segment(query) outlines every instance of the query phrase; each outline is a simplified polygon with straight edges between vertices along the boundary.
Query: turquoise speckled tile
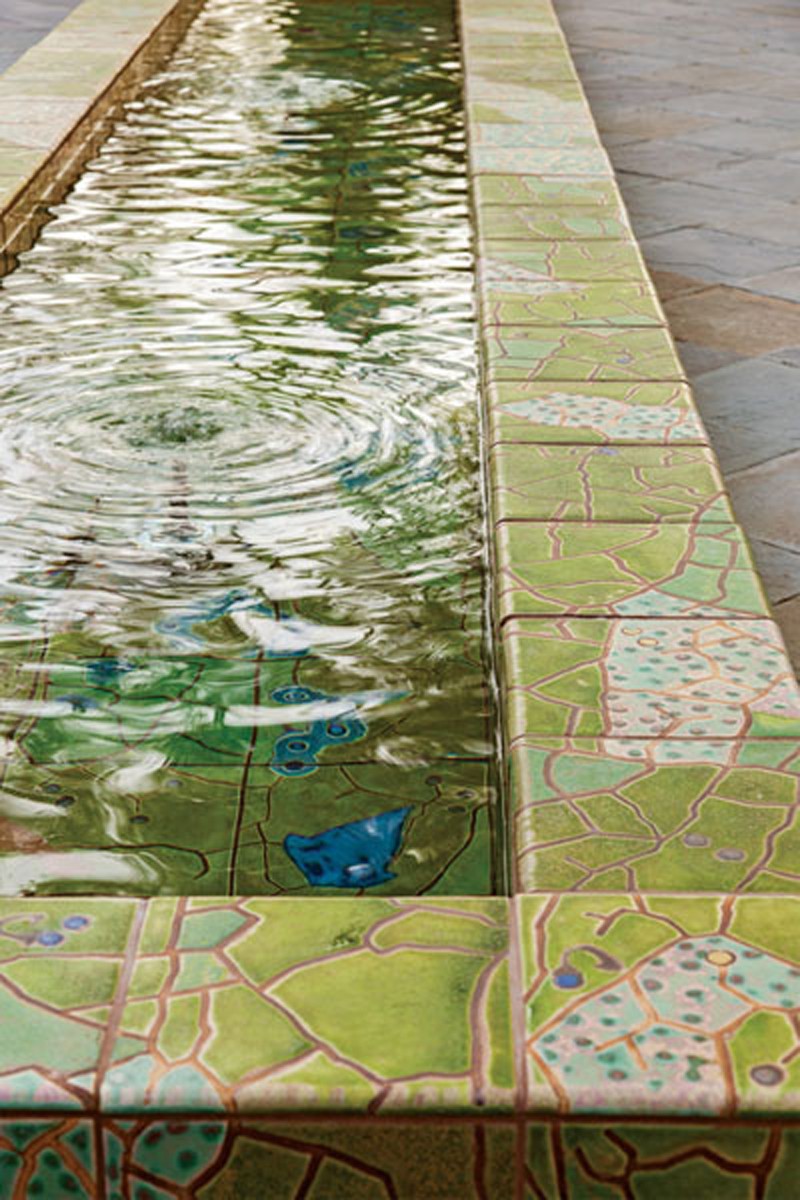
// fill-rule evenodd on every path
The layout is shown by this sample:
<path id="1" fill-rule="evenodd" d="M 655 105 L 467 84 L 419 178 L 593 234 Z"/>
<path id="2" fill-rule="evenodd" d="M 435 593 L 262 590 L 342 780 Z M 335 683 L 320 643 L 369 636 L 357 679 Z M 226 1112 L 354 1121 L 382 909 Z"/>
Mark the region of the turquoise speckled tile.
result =
<path id="1" fill-rule="evenodd" d="M 552 442 L 573 443 L 704 443 L 708 440 L 687 386 L 679 383 L 624 383 L 552 384 L 518 381 L 490 384 L 486 390 L 490 433 L 493 441 L 540 443 Z"/>
<path id="2" fill-rule="evenodd" d="M 510 521 L 497 526 L 495 595 L 498 617 L 550 615 L 677 617 L 769 617 L 769 610 L 742 533 L 737 525 L 632 524 Z"/>
<path id="3" fill-rule="evenodd" d="M 531 286 L 524 296 L 506 295 L 493 290 L 479 292 L 481 314 L 485 325 L 523 326 L 527 325 L 571 327 L 648 326 L 661 325 L 663 321 L 660 307 L 648 282 L 623 281 L 608 283 L 571 280 L 555 284 L 550 281 L 543 282 L 538 293 Z"/>
<path id="4" fill-rule="evenodd" d="M 625 381 L 631 380 L 678 381 L 684 379 L 684 370 L 677 357 L 670 335 L 665 328 L 579 327 L 515 325 L 504 324 L 485 328 L 482 341 L 485 373 L 488 380 Z"/>
<path id="5" fill-rule="evenodd" d="M 797 869 L 800 846 L 800 749 L 796 739 L 728 740 L 553 739 L 529 737 L 519 740 L 510 757 L 516 892 L 614 891 L 621 893 L 701 891 L 800 893 L 800 873 Z"/>
<path id="6" fill-rule="evenodd" d="M 626 618 L 622 619 L 553 617 L 510 618 L 500 633 L 507 688 L 507 729 L 511 741 L 530 735 L 602 736 L 650 740 L 662 738 L 797 738 L 800 734 L 800 689 L 786 654 L 778 627 L 768 620 Z"/>
<path id="7" fill-rule="evenodd" d="M 102 1093 L 103 1109 L 110 1114 L 129 1110 L 303 1114 L 335 1111 L 365 1114 L 510 1112 L 515 1090 L 509 1007 L 507 901 L 501 898 L 404 901 L 355 896 L 350 899 L 150 900 L 118 1032 L 137 1046 L 105 1074 Z"/>
<path id="8" fill-rule="evenodd" d="M 800 899 L 778 895 L 766 897 L 688 894 L 642 898 L 587 894 L 563 897 L 522 897 L 517 900 L 527 1033 L 528 1109 L 530 1113 L 659 1115 L 692 1116 L 796 1115 L 800 1101 L 799 1036 L 795 1015 L 800 1005 Z"/>
<path id="9" fill-rule="evenodd" d="M 67 1200 L 94 1200 L 100 1193 L 97 1184 L 97 1161 L 95 1141 L 95 1123 L 90 1119 L 76 1119 L 75 1114 L 60 1120 L 7 1117 L 0 1122 L 0 1193 L 6 1200 Z"/>
<path id="10" fill-rule="evenodd" d="M 499 175 L 476 176 L 472 181 L 478 207 L 494 204 L 526 206 L 546 206 L 558 212 L 575 207 L 602 208 L 618 215 L 623 213 L 622 203 L 617 185 L 613 179 L 551 177 L 511 173 Z"/>
<path id="11" fill-rule="evenodd" d="M 699 522 L 730 523 L 733 519 L 716 462 L 710 451 L 702 446 L 633 446 L 498 444 L 490 450 L 489 463 L 493 510 L 496 519 L 539 521 L 565 520 L 655 524 L 667 521 L 682 524 Z"/>

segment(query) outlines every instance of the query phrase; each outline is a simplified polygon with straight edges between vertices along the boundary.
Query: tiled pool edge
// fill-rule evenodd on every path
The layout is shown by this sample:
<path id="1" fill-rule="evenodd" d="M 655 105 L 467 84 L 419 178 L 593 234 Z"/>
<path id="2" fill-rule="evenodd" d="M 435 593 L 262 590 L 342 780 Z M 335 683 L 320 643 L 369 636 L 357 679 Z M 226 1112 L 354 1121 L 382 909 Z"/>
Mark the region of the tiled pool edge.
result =
<path id="1" fill-rule="evenodd" d="M 725 1000 L 733 963 L 761 955 L 731 1023 L 745 1018 L 750 1028 L 800 1007 L 796 976 L 785 969 L 800 903 L 795 897 L 749 896 L 733 902 L 722 892 L 642 887 L 646 900 L 617 886 L 560 896 L 573 881 L 541 887 L 518 878 L 538 894 L 506 899 L 358 900 L 7 900 L 0 907 L 0 999 L 10 1038 L 0 1070 L 1 1167 L 14 1195 L 145 1196 L 160 1184 L 216 1195 L 215 1186 L 260 1196 L 269 1169 L 297 1196 L 351 1198 L 354 1188 L 404 1198 L 585 1200 L 589 1188 L 650 1197 L 662 1176 L 665 1196 L 749 1180 L 770 1200 L 790 1197 L 800 1166 L 797 1084 L 783 1090 L 772 1062 L 750 1060 L 740 1037 L 734 1056 L 743 1087 L 726 1091 L 731 1057 L 698 1049 L 688 1058 L 664 1046 L 705 1037 L 704 1024 L 662 1022 L 667 1035 L 630 1006 L 661 982 L 659 956 Z M 530 321 L 530 294 L 483 303 L 493 440 L 514 447 L 635 446 L 649 444 L 638 413 L 627 438 L 624 412 L 648 386 L 668 412 L 663 442 L 696 456 L 679 463 L 694 479 L 703 436 L 665 336 L 651 337 L 661 318 L 632 240 L 595 236 L 615 226 L 592 210 L 615 203 L 612 177 L 575 174 L 580 158 L 570 149 L 565 177 L 551 146 L 503 149 L 542 152 L 553 184 L 549 203 L 496 203 L 497 174 L 476 172 L 478 226 L 514 267 L 521 207 L 539 209 L 549 261 L 566 261 L 564 278 L 596 279 L 600 309 L 567 322 L 549 295 Z M 471 33 L 505 65 L 517 44 L 533 79 L 569 83 L 575 76 L 548 5 L 463 4 L 469 104 Z M 535 756 L 574 757 L 601 773 L 625 758 L 626 738 L 611 753 L 595 727 L 574 737 L 550 723 L 530 727 L 520 705 L 512 754 L 524 806 L 545 800 Z M 577 371 L 587 359 L 607 366 L 595 389 L 616 422 L 613 435 L 592 425 L 551 424 L 536 387 L 587 382 Z M 540 615 L 564 618 L 564 597 L 555 584 L 540 610 L 498 609 L 505 628 L 529 627 Z M 690 529 L 702 555 L 700 524 L 666 496 L 653 524 L 664 533 Z M 616 620 L 629 597 L 624 594 L 566 606 L 571 619 Z M 629 1020 L 628 1038 L 607 1034 L 622 1050 L 577 1043 L 575 1028 L 619 1020 Z M 509 329 L 545 328 L 512 356 L 495 353 L 507 303 Z M 725 614 L 762 620 L 758 588 L 742 585 Z M 520 555 L 510 536 L 495 548 L 500 563 L 515 576 L 543 555 Z M 503 518 L 505 531 L 550 529 L 550 513 Z M 647 529 L 634 496 L 633 512 L 600 521 L 604 530 Z M 591 212 L 565 218 L 585 234 L 576 256 L 558 231 L 570 207 Z M 527 380 L 530 362 L 549 358 L 541 343 L 556 344 L 555 372 Z M 70 982 L 75 1005 L 51 993 L 53 967 Z M 588 523 L 569 513 L 557 534 L 564 545 Z M 627 372 L 639 359 L 662 364 L 660 379 Z M 609 363 L 627 359 L 625 380 L 610 375 L 603 353 L 611 345 Z M 506 239 L 490 209 L 509 213 L 513 236 Z M 710 538 L 730 538 L 730 520 L 711 522 Z M 590 330 L 576 348 L 559 340 L 574 328 Z M 540 88 L 556 127 L 570 123 Z M 293 991 L 291 965 L 314 961 Z M 714 467 L 700 455 L 701 485 L 708 489 Z M 309 1005 L 298 1024 L 285 1013 L 287 1005 Z M 515 652 L 508 664 L 526 673 L 528 659 Z M 539 132 L 548 123 L 533 107 L 530 127 Z M 594 195 L 576 205 L 576 179 Z M 333 1053 L 314 1052 L 310 1031 Z M 630 346 L 609 339 L 643 332 Z M 506 273 L 525 284 L 527 267 Z M 569 1083 L 576 1061 L 586 1077 Z M 598 250 L 609 241 L 611 268 Z M 603 542 L 597 557 L 619 552 Z M 490 92 L 477 103 L 497 108 Z M 472 1071 L 490 1086 L 466 1081 Z"/>
<path id="2" fill-rule="evenodd" d="M 0 277 L 13 268 L 16 255 L 31 247 L 47 218 L 49 206 L 58 203 L 107 136 L 121 105 L 170 52 L 202 4 L 204 0 L 148 0 L 118 4 L 111 0 L 83 0 L 60 24 L 0 75 Z"/>

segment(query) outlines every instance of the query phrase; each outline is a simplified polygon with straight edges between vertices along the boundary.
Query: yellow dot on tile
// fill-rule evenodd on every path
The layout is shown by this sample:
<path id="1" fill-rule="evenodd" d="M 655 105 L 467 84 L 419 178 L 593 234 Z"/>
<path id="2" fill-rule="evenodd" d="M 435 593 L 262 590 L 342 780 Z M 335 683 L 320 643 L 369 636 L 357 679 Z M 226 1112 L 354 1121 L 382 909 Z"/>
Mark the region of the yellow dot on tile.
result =
<path id="1" fill-rule="evenodd" d="M 713 965 L 721 967 L 728 966 L 736 960 L 736 955 L 728 951 L 715 950 L 710 952 L 706 955 L 707 961 Z"/>
<path id="2" fill-rule="evenodd" d="M 641 646 L 654 646 L 658 645 L 658 639 L 653 637 L 644 637 L 639 639 L 638 644 Z"/>

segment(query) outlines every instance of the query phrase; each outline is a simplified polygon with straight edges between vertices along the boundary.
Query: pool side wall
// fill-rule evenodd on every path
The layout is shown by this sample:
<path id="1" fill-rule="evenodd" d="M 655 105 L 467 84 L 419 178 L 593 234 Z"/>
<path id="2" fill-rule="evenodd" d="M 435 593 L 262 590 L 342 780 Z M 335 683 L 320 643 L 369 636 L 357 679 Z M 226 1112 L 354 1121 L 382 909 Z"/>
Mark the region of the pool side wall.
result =
<path id="1" fill-rule="evenodd" d="M 418 1200 L 559 1200 L 724 1194 L 790 1200 L 800 1176 L 800 877 L 796 869 L 800 713 L 785 659 L 550 3 L 539 0 L 462 0 L 460 8 L 474 212 L 495 592 L 515 893 L 512 898 L 45 898 L 0 901 L 0 1193 L 10 1197 L 260 1196 Z M 173 45 L 198 6 L 193 2 L 89 0 L 0 78 L 0 218 L 7 271 L 107 132 L 120 104 Z M 700 659 L 731 695 L 698 696 L 681 688 Z"/>

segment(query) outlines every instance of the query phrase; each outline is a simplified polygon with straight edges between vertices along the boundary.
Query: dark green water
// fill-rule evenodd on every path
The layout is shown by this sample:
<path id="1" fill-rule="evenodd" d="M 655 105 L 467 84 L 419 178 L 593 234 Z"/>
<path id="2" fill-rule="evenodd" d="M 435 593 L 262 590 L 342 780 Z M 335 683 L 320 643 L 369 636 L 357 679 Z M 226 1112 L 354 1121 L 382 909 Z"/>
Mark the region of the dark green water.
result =
<path id="1" fill-rule="evenodd" d="M 211 0 L 166 71 L 152 81 L 34 248 L 0 289 L 0 703 L 5 743 L 0 811 L 0 889 L 6 893 L 488 892 L 497 889 L 493 749 L 482 605 L 482 536 L 470 247 L 458 54 L 450 3 Z"/>

